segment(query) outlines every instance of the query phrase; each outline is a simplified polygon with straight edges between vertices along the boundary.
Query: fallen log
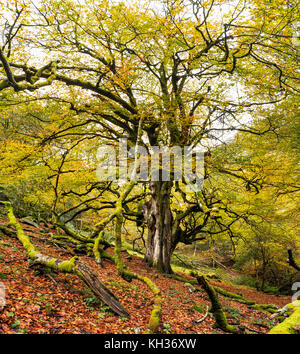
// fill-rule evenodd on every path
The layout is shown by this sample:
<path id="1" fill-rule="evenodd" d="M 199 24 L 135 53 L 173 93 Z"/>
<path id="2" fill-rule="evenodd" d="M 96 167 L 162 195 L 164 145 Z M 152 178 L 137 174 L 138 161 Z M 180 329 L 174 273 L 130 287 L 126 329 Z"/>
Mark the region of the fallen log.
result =
<path id="1" fill-rule="evenodd" d="M 36 263 L 55 270 L 59 272 L 70 273 L 78 275 L 100 300 L 109 306 L 113 312 L 119 315 L 128 317 L 130 315 L 121 305 L 118 300 L 106 286 L 99 279 L 95 271 L 86 264 L 78 259 L 77 255 L 69 260 L 62 260 L 45 255 L 37 251 L 35 247 L 31 242 L 29 237 L 25 234 L 23 229 L 17 220 L 13 212 L 13 208 L 9 202 L 4 202 L 0 201 L 0 203 L 5 205 L 9 221 L 9 225 L 15 226 L 17 237 L 24 247 L 29 258 Z"/>
<path id="2" fill-rule="evenodd" d="M 97 275 L 92 268 L 90 268 L 85 262 L 77 261 L 77 270 L 82 278 L 86 284 L 101 301 L 107 304 L 113 311 L 121 316 L 129 317 L 129 313 L 122 307 L 118 300 L 115 296 L 99 279 Z"/>

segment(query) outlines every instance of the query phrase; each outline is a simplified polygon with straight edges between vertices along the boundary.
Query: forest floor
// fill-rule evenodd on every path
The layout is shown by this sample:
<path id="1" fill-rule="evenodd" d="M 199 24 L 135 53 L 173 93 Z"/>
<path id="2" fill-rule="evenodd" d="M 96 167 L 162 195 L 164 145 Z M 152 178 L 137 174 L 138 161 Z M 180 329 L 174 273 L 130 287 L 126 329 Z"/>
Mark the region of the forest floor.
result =
<path id="1" fill-rule="evenodd" d="M 99 303 L 92 293 L 76 275 L 56 273 L 30 266 L 23 248 L 18 239 L 0 234 L 0 280 L 6 287 L 6 305 L 0 313 L 0 333 L 59 334 L 85 334 L 89 333 L 130 334 L 143 332 L 146 328 L 153 305 L 153 294 L 144 283 L 134 280 L 130 283 L 126 282 L 117 275 L 116 268 L 109 260 L 104 260 L 102 269 L 91 258 L 85 256 L 81 257 L 98 272 L 99 277 L 105 284 L 117 297 L 122 305 L 130 314 L 130 318 L 120 317 L 111 312 L 107 306 Z M 158 333 L 189 334 L 198 334 L 225 333 L 213 326 L 215 321 L 210 315 L 202 322 L 197 324 L 196 321 L 203 317 L 210 302 L 205 292 L 197 286 L 198 291 L 192 292 L 181 282 L 167 277 L 146 265 L 141 258 L 127 255 L 123 253 L 125 262 L 132 271 L 151 278 L 162 291 L 163 301 L 162 320 Z M 255 333 L 267 333 L 271 327 L 277 324 L 276 320 L 270 319 L 270 314 L 252 309 L 248 306 L 219 295 L 222 304 L 228 320 L 229 324 L 240 324 Z M 265 294 L 245 286 L 238 286 L 215 280 L 210 283 L 232 292 L 241 293 L 248 299 L 260 304 L 274 304 L 282 307 L 291 301 L 290 297 L 284 297 Z M 37 248 L 45 254 L 56 256 L 62 259 L 69 259 L 71 255 L 62 249 L 49 242 L 45 235 L 38 237 L 40 230 L 28 225 L 21 224 Z M 200 309 L 201 313 L 192 308 L 196 303 Z M 6 221 L 2 219 L 1 224 L 7 225 Z"/>

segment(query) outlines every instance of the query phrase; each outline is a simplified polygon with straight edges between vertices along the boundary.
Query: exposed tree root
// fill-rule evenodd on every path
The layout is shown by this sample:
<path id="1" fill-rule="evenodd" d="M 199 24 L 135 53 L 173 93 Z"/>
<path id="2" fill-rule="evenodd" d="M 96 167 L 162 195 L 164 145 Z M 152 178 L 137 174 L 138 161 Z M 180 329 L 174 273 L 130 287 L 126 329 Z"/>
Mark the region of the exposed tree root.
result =
<path id="1" fill-rule="evenodd" d="M 254 309 L 259 311 L 266 312 L 271 314 L 275 313 L 278 309 L 278 306 L 277 306 L 273 304 L 257 304 L 253 301 L 249 300 L 238 294 L 230 292 L 221 288 L 217 286 L 213 286 L 214 290 L 218 293 L 233 300 L 240 303 L 245 304 Z M 177 274 L 173 274 L 169 275 L 168 273 L 167 277 L 171 277 L 176 280 L 184 282 L 193 284 L 197 284 L 198 283 L 196 279 L 191 279 L 183 277 Z M 192 271 L 191 273 L 192 276 L 199 276 L 198 274 L 194 274 Z"/>
<path id="2" fill-rule="evenodd" d="M 197 276 L 196 278 L 198 283 L 201 285 L 208 295 L 212 305 L 211 307 L 211 311 L 209 311 L 213 313 L 216 323 L 216 326 L 223 330 L 223 331 L 231 333 L 237 333 L 239 332 L 239 328 L 228 324 L 227 321 L 226 317 L 223 311 L 222 306 L 220 302 L 216 292 L 213 286 L 211 286 L 205 277 L 206 276 Z"/>

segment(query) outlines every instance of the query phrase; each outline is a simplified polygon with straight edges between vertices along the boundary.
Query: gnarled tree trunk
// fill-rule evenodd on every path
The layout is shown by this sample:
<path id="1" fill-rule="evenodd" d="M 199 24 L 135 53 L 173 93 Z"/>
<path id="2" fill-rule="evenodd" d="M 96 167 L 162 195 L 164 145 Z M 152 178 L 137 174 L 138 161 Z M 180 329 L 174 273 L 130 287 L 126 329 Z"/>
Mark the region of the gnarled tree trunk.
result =
<path id="1" fill-rule="evenodd" d="M 148 230 L 148 234 L 145 259 L 148 264 L 156 268 L 163 273 L 172 273 L 170 262 L 172 253 L 175 249 L 174 240 L 172 232 L 172 226 L 173 220 L 170 205 L 170 195 L 173 182 L 167 181 L 159 181 L 155 182 L 151 182 L 150 186 L 151 194 L 151 199 L 149 203 L 145 204 L 144 209 L 144 215 L 147 222 Z"/>

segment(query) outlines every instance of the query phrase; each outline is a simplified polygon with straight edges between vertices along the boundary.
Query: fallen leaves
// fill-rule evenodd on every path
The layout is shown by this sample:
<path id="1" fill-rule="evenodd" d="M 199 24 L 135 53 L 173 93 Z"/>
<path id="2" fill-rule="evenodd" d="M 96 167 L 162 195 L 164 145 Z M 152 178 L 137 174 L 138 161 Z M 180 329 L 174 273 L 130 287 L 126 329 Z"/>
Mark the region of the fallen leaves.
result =
<path id="1" fill-rule="evenodd" d="M 137 328 L 142 333 L 146 328 L 152 308 L 153 300 L 153 294 L 144 283 L 134 280 L 129 284 L 118 276 L 114 265 L 110 261 L 104 262 L 104 269 L 100 268 L 91 258 L 83 257 L 84 261 L 96 270 L 100 278 L 118 298 L 123 306 L 130 314 L 130 319 L 122 318 L 113 314 L 106 305 L 99 304 L 90 292 L 79 278 L 70 274 L 62 274 L 52 273 L 49 278 L 46 273 L 35 271 L 29 264 L 23 249 L 17 240 L 6 236 L 0 236 L 0 272 L 6 276 L 0 281 L 6 286 L 6 305 L 0 313 L 0 333 L 37 333 L 41 334 L 84 333 L 135 333 Z M 211 304 L 203 291 L 190 292 L 184 284 L 171 278 L 167 278 L 149 267 L 138 258 L 132 256 L 132 260 L 127 260 L 130 270 L 150 276 L 161 290 L 163 298 L 162 323 L 159 329 L 161 333 L 172 333 L 176 334 L 189 333 L 224 333 L 213 327 L 215 321 L 211 316 L 207 316 L 204 321 L 198 324 L 194 322 L 202 316 L 192 308 L 196 303 L 205 308 Z M 270 320 L 267 314 L 249 308 L 245 305 L 220 296 L 223 306 L 235 309 L 237 318 L 232 318 L 256 332 L 267 333 Z M 217 284 L 225 289 L 234 292 L 242 292 L 245 297 L 260 303 L 272 303 L 282 306 L 287 303 L 287 299 L 271 295 L 267 295 L 245 287 L 235 287 L 225 284 Z M 34 243 L 48 253 L 55 256 L 64 257 L 65 254 L 45 241 L 34 238 Z"/>

